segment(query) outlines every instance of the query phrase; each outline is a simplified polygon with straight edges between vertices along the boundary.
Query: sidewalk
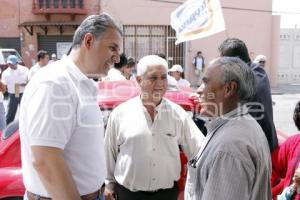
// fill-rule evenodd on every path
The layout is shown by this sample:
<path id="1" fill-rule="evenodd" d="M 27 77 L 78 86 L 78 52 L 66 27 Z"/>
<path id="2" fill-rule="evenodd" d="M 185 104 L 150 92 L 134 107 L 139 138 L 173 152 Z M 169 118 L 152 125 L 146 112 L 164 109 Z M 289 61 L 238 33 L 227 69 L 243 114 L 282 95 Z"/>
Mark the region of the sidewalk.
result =
<path id="1" fill-rule="evenodd" d="M 281 84 L 276 87 L 272 88 L 271 89 L 272 95 L 276 95 L 289 94 L 300 94 L 300 84 Z"/>

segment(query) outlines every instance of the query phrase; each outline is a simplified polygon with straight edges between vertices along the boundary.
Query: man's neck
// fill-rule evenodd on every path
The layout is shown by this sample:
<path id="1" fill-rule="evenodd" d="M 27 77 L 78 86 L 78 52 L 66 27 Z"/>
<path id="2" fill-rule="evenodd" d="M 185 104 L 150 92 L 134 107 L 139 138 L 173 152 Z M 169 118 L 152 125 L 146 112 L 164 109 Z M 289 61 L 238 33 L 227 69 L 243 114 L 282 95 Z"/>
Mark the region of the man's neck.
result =
<path id="1" fill-rule="evenodd" d="M 155 101 L 152 99 L 146 98 L 145 96 L 141 95 L 141 100 L 143 105 L 146 109 L 150 116 L 153 122 L 156 115 L 156 107 L 160 104 L 162 99 L 158 100 L 160 101 Z"/>
<path id="2" fill-rule="evenodd" d="M 84 56 L 80 53 L 79 49 L 75 49 L 75 50 L 73 49 L 70 53 L 68 57 L 71 59 L 78 68 L 83 74 L 88 74 L 88 70 L 87 72 L 86 67 L 84 63 L 85 63 L 84 60 L 85 60 Z"/>

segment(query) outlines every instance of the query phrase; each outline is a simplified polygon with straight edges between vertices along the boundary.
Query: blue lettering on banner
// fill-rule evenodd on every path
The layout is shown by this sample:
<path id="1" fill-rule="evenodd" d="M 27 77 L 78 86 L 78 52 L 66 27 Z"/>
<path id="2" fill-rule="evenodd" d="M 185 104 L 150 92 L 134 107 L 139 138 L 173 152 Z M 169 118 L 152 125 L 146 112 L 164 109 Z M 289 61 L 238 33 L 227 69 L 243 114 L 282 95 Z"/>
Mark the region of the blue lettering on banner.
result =
<path id="1" fill-rule="evenodd" d="M 204 0 L 201 6 L 192 13 L 184 22 L 178 29 L 178 34 L 185 30 L 190 26 L 198 21 L 197 27 L 200 27 L 206 24 L 209 19 L 208 15 L 208 11 L 207 2 L 208 1 Z M 181 9 L 179 13 L 177 13 L 177 17 L 180 18 L 180 15 L 185 12 L 181 12 L 184 11 L 182 10 Z"/>

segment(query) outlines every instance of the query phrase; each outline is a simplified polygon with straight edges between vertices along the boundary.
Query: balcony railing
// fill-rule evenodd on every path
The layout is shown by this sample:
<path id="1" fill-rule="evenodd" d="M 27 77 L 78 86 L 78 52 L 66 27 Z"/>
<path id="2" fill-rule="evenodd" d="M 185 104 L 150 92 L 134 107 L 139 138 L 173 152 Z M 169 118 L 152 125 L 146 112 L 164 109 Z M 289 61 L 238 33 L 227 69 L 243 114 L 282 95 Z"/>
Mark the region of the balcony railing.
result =
<path id="1" fill-rule="evenodd" d="M 84 7 L 84 0 L 33 0 L 33 7 L 32 12 L 35 14 L 87 14 L 87 11 Z"/>

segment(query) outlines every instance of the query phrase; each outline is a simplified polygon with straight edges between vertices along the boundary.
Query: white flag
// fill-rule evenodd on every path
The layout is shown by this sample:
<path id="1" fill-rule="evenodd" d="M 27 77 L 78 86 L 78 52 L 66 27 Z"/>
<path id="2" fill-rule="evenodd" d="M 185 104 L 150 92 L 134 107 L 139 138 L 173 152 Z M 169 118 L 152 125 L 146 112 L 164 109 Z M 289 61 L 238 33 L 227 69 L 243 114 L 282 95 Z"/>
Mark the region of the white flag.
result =
<path id="1" fill-rule="evenodd" d="M 187 0 L 187 1 L 171 13 L 171 26 L 176 32 L 177 39 L 176 44 L 186 41 L 202 38 L 225 30 L 225 25 L 222 11 L 221 6 L 219 0 Z"/>

